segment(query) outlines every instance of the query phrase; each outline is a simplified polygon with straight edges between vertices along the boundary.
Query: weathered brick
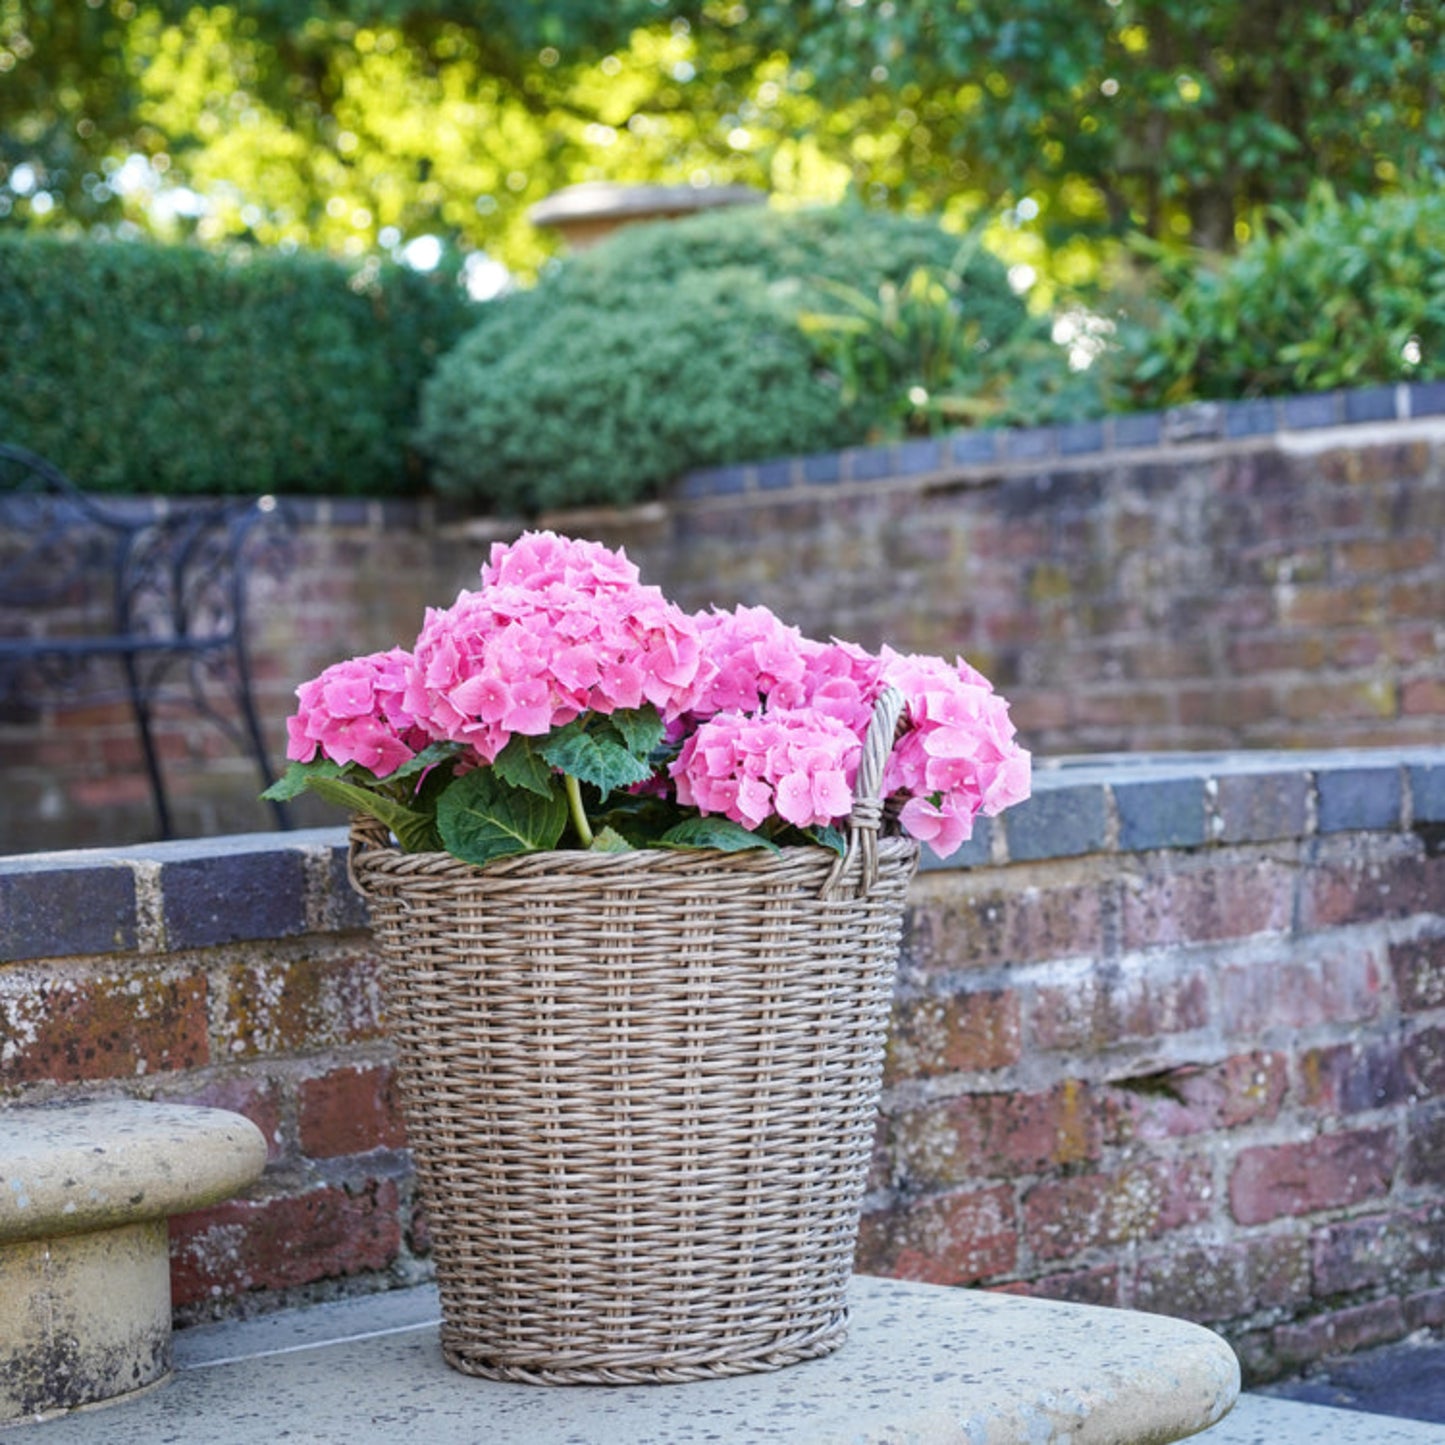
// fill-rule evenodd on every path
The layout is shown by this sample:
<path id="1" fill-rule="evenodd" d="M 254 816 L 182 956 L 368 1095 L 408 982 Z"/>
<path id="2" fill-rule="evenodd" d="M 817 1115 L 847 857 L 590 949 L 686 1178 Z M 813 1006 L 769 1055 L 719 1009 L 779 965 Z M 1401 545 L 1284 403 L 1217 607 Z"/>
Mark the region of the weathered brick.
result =
<path id="1" fill-rule="evenodd" d="M 1122 903 L 1122 945 L 1129 950 L 1285 932 L 1291 927 L 1295 878 L 1291 867 L 1272 858 L 1247 856 L 1243 860 L 1225 862 L 1178 860 L 1173 866 L 1152 868 L 1126 877 Z"/>
<path id="2" fill-rule="evenodd" d="M 1345 1354 L 1400 1338 L 1407 1331 L 1401 1301 L 1393 1297 L 1321 1314 L 1303 1322 L 1278 1326 L 1273 1332 L 1272 1343 L 1277 1361 L 1286 1368 L 1302 1366 L 1329 1355 Z"/>
<path id="3" fill-rule="evenodd" d="M 1415 823 L 1445 822 L 1445 764 L 1411 764 L 1406 768 L 1411 794 L 1411 810 Z M 1445 712 L 1445 690 L 1443 688 L 1438 707 L 1432 708 L 1431 712 Z"/>
<path id="4" fill-rule="evenodd" d="M 911 1192 L 988 1179 L 1009 1178 L 1073 1166 L 1100 1156 L 1102 1117 L 1087 1087 L 1072 1080 L 1040 1093 L 1019 1092 L 968 1094 L 902 1112 L 888 1121 L 885 1147 L 892 1160 L 888 1178 L 892 1187 Z"/>
<path id="5" fill-rule="evenodd" d="M 1287 1088 L 1287 1063 L 1282 1053 L 1254 1052 L 1206 1065 L 1185 1065 L 1151 1072 L 1139 1078 L 1113 1080 L 1107 1092 L 1104 1109 L 1110 1143 L 1155 1142 L 1217 1129 L 1227 1129 L 1276 1118 Z"/>
<path id="6" fill-rule="evenodd" d="M 991 990 L 944 995 L 905 996 L 896 1001 L 887 1047 L 886 1074 L 890 1081 L 1000 1068 L 1016 1062 L 1022 1053 L 1018 995 L 1010 990 Z"/>
<path id="7" fill-rule="evenodd" d="M 272 939 L 303 933 L 306 927 L 306 883 L 304 857 L 298 849 L 273 847 L 244 836 L 185 845 L 183 857 L 167 857 L 168 849 L 162 849 L 161 883 L 166 936 L 171 948 L 198 947 L 241 940 Z M 225 856 L 225 868 L 216 866 L 216 859 Z"/>
<path id="8" fill-rule="evenodd" d="M 1100 886 L 1092 882 L 1068 882 L 1038 886 L 961 886 L 956 874 L 935 891 L 933 877 L 921 880 L 910 912 L 902 967 L 905 975 L 950 974 L 964 970 L 1022 964 L 1054 958 L 1094 957 L 1103 951 L 1103 903 Z"/>
<path id="9" fill-rule="evenodd" d="M 394 1071 L 387 1065 L 347 1066 L 301 1082 L 298 1088 L 299 1143 L 303 1152 L 316 1159 L 369 1152 L 375 1149 L 393 1149 L 405 1147 L 405 1132 L 399 1108 Z"/>
<path id="10" fill-rule="evenodd" d="M 1319 859 L 1302 875 L 1300 895 L 1300 927 L 1311 932 L 1350 923 L 1402 918 L 1418 913 L 1445 913 L 1445 855 L 1427 857 L 1419 839 L 1409 835 L 1341 835 L 1322 845 Z"/>
<path id="11" fill-rule="evenodd" d="M 1189 1246 L 1140 1259 L 1133 1293 L 1135 1306 L 1141 1310 L 1202 1322 L 1229 1318 L 1247 1312 L 1249 1297 L 1243 1274 L 1243 1250 L 1237 1246 L 1211 1249 Z"/>
<path id="12" fill-rule="evenodd" d="M 1108 837 L 1108 805 L 1104 785 L 1066 784 L 1045 787 L 1037 784 L 1032 798 L 1003 814 L 1009 855 L 1015 862 L 1087 854 L 1104 850 Z"/>
<path id="13" fill-rule="evenodd" d="M 1321 1298 L 1354 1292 L 1398 1281 L 1418 1267 L 1420 1244 L 1418 1223 L 1390 1213 L 1331 1223 L 1317 1230 L 1312 1241 L 1313 1291 Z"/>
<path id="14" fill-rule="evenodd" d="M 353 1189 L 328 1185 L 299 1194 L 232 1200 L 205 1210 L 170 1219 L 172 1296 L 175 1307 L 199 1305 L 214 1297 L 233 1297 L 260 1290 L 277 1290 L 390 1267 L 401 1246 L 397 1186 L 391 1179 L 372 1179 Z"/>
<path id="15" fill-rule="evenodd" d="M 1398 1039 L 1360 1041 L 1307 1050 L 1299 1056 L 1302 1101 L 1311 1107 L 1333 1114 L 1351 1114 L 1398 1104 L 1407 1094 L 1407 1081 Z"/>
<path id="16" fill-rule="evenodd" d="M 1323 833 L 1338 832 L 1356 829 L 1378 829 L 1393 828 L 1399 826 L 1403 796 L 1403 780 L 1398 766 L 1334 767 L 1320 770 L 1316 779 L 1318 798 L 1318 828 Z"/>
<path id="17" fill-rule="evenodd" d="M 1401 1068 L 1407 1087 L 1413 1094 L 1423 1097 L 1445 1094 L 1445 1024 L 1414 1029 L 1406 1034 L 1401 1055 Z"/>
<path id="18" fill-rule="evenodd" d="M 857 1261 L 859 1272 L 941 1284 L 966 1285 L 1014 1270 L 1017 1261 L 1018 1239 L 1012 1193 L 1006 1186 L 991 1189 L 931 1196 L 882 1214 L 866 1214 L 861 1223 Z"/>
<path id="19" fill-rule="evenodd" d="M 1280 1217 L 1296 1217 L 1386 1196 L 1399 1158 L 1394 1133 L 1390 1127 L 1322 1135 L 1300 1143 L 1255 1146 L 1241 1151 L 1232 1168 L 1229 1189 L 1233 1218 L 1243 1225 L 1260 1224 Z"/>
<path id="20" fill-rule="evenodd" d="M 1407 1139 L 1404 1177 L 1410 1185 L 1445 1185 L 1445 1108 L 1433 1103 L 1411 1110 L 1407 1117 Z"/>
<path id="21" fill-rule="evenodd" d="M 100 972 L 79 964 L 59 970 L 23 966 L 0 971 L 0 1087 L 9 1088 L 38 1081 L 70 1082 L 130 1078 L 201 1067 L 209 1062 L 206 978 L 169 969 L 138 969 L 125 973 Z"/>
<path id="22" fill-rule="evenodd" d="M 1154 1159 L 1106 1173 L 1046 1179 L 1030 1189 L 1024 1198 L 1024 1237 L 1036 1258 L 1043 1260 L 1066 1258 L 1087 1249 L 1117 1245 L 1158 1236 L 1172 1229 L 1207 1218 L 1211 1210 L 1211 1172 L 1206 1161 L 1185 1157 L 1170 1160 Z"/>
<path id="23" fill-rule="evenodd" d="M 1210 1017 L 1209 971 L 1189 959 L 1162 956 L 1148 961 L 1136 958 L 1098 963 L 1065 982 L 1039 985 L 1031 991 L 1027 1011 L 1031 1041 L 1038 1048 L 1048 1050 L 1093 1049 L 1128 1040 L 1185 1032 L 1206 1026 Z"/>
<path id="24" fill-rule="evenodd" d="M 227 1074 L 202 1078 L 198 1082 L 191 1076 L 185 1076 L 176 1087 L 167 1090 L 165 1096 L 168 1101 L 203 1107 L 225 1109 L 245 1116 L 260 1129 L 267 1142 L 268 1160 L 275 1161 L 287 1151 L 282 1122 L 285 1108 L 282 1085 L 269 1075 Z"/>
<path id="25" fill-rule="evenodd" d="M 1302 772 L 1226 774 L 1218 777 L 1215 807 L 1220 823 L 1219 841 L 1227 845 L 1303 836 L 1307 826 L 1310 790 L 1309 778 Z"/>
<path id="26" fill-rule="evenodd" d="M 1014 1291 L 1031 1297 L 1116 1308 L 1122 1303 L 1121 1275 L 1117 1266 L 1110 1265 L 1074 1270 L 1058 1271 L 1020 1283 Z"/>
<path id="27" fill-rule="evenodd" d="M 1428 935 L 1405 942 L 1390 945 L 1389 961 L 1394 981 L 1399 1008 L 1406 1013 L 1417 1013 L 1445 1007 L 1445 935 Z"/>
<path id="28" fill-rule="evenodd" d="M 1402 1302 L 1407 1327 L 1411 1332 L 1423 1328 L 1438 1329 L 1445 1324 L 1445 1287 L 1422 1291 L 1406 1296 Z"/>
<path id="29" fill-rule="evenodd" d="M 1127 779 L 1113 784 L 1112 790 L 1119 822 L 1118 846 L 1123 850 L 1140 851 L 1161 848 L 1185 848 L 1204 844 L 1206 823 L 1204 779 L 1195 777 L 1180 779 Z"/>
<path id="30" fill-rule="evenodd" d="M 1220 1022 L 1231 1037 L 1244 1038 L 1282 1027 L 1304 1028 L 1320 1024 L 1360 1021 L 1377 1017 L 1382 1010 L 1386 972 L 1383 958 L 1372 948 L 1337 945 L 1327 951 L 1292 948 L 1281 956 L 1229 963 L 1219 970 Z"/>
<path id="31" fill-rule="evenodd" d="M 368 1040 L 382 1036 L 382 1003 L 377 960 L 369 953 L 307 954 L 296 956 L 257 954 L 228 968 L 220 983 L 220 1009 L 216 1025 L 218 1055 L 237 1059 Z"/>
<path id="32" fill-rule="evenodd" d="M 129 951 L 136 947 L 137 931 L 134 875 L 131 868 L 82 856 L 48 858 L 0 858 L 0 963 L 43 958 L 59 958 Z"/>

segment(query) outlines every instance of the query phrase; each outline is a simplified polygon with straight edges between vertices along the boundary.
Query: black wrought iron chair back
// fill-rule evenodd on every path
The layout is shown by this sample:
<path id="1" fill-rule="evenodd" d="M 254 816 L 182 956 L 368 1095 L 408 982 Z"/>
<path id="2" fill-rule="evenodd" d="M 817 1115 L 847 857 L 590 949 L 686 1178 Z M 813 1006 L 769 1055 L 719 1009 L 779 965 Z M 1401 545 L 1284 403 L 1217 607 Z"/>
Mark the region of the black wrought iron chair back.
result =
<path id="1" fill-rule="evenodd" d="M 254 701 L 246 638 L 248 574 L 262 551 L 275 542 L 258 530 L 278 512 L 273 498 L 205 502 L 132 500 L 103 504 L 84 492 L 44 458 L 17 446 L 0 444 L 0 703 L 24 706 L 57 689 L 71 696 L 86 690 L 93 666 L 108 659 L 117 664 L 137 729 L 161 837 L 173 837 L 173 820 L 155 736 L 156 706 L 163 699 L 184 698 L 254 759 L 264 787 L 272 776 Z M 278 827 L 290 826 L 284 806 L 271 804 Z"/>

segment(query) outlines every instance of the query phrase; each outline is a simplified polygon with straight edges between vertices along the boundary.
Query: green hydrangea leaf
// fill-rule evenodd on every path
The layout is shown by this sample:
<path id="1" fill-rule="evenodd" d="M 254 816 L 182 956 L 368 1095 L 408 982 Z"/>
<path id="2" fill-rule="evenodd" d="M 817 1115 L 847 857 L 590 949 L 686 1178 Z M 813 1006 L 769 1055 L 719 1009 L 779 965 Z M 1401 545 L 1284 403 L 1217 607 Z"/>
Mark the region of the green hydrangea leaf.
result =
<path id="1" fill-rule="evenodd" d="M 507 783 L 546 798 L 554 792 L 554 775 L 552 767 L 539 753 L 534 739 L 515 733 L 494 761 L 493 770 Z"/>
<path id="2" fill-rule="evenodd" d="M 839 828 L 833 825 L 820 825 L 811 826 L 807 831 L 809 838 L 818 844 L 831 850 L 840 856 L 846 856 L 847 840 L 845 833 Z"/>
<path id="3" fill-rule="evenodd" d="M 610 728 L 594 733 L 572 723 L 547 740 L 540 750 L 543 757 L 556 768 L 595 788 L 604 799 L 615 790 L 648 780 L 652 771 L 648 763 L 636 757 Z"/>
<path id="4" fill-rule="evenodd" d="M 554 787 L 546 798 L 525 788 L 514 787 L 489 769 L 479 769 L 457 778 L 440 796 L 437 807 L 437 824 L 444 847 L 463 861 L 481 864 L 517 854 L 554 848 L 567 825 L 568 811 L 562 789 Z"/>
<path id="5" fill-rule="evenodd" d="M 603 827 L 594 834 L 591 851 L 609 853 L 617 853 L 634 851 L 633 846 L 622 834 L 610 827 Z"/>
<path id="6" fill-rule="evenodd" d="M 729 819 L 718 817 L 709 816 L 689 819 L 671 828 L 658 840 L 661 847 L 677 848 L 716 849 L 727 853 L 759 848 L 778 853 L 778 847 L 766 838 Z"/>
<path id="7" fill-rule="evenodd" d="M 309 780 L 309 787 L 328 802 L 377 818 L 395 834 L 405 851 L 434 851 L 440 842 L 429 816 L 415 811 L 389 797 L 375 792 L 364 786 L 338 778 L 313 775 Z"/>
<path id="8" fill-rule="evenodd" d="M 609 720 L 620 735 L 625 745 L 635 756 L 645 760 L 661 742 L 665 732 L 665 727 L 659 714 L 654 706 L 648 704 L 638 709 L 620 710 L 609 715 Z"/>
<path id="9" fill-rule="evenodd" d="M 291 762 L 284 774 L 259 795 L 265 801 L 285 802 L 293 800 L 311 787 L 312 780 L 318 778 L 339 778 L 343 772 L 342 766 L 326 758 L 319 757 L 309 762 Z"/>
<path id="10" fill-rule="evenodd" d="M 391 782 L 404 780 L 420 774 L 456 758 L 463 751 L 460 744 L 448 741 L 441 741 L 431 744 L 408 761 L 386 776 L 385 781 Z"/>

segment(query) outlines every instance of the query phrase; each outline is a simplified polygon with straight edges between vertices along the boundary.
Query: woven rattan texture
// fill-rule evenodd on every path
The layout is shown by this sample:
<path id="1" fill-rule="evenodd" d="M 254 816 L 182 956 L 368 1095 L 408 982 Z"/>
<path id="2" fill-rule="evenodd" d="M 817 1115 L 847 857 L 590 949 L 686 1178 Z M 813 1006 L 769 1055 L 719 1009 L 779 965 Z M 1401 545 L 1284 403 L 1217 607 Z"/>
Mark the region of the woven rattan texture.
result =
<path id="1" fill-rule="evenodd" d="M 555 1383 L 684 1380 L 777 1367 L 835 1349 L 846 1329 L 845 1296 L 870 1153 L 905 892 L 917 860 L 917 845 L 895 837 L 878 840 L 876 884 L 865 893 L 856 861 L 827 902 L 820 897 L 835 860 L 820 847 L 744 853 L 531 854 L 476 869 L 444 854 L 402 855 L 363 827 L 354 836 L 353 874 L 366 895 L 386 966 L 389 1012 L 399 1052 L 407 1125 L 435 1243 L 446 1357 L 457 1369 L 493 1377 Z"/>

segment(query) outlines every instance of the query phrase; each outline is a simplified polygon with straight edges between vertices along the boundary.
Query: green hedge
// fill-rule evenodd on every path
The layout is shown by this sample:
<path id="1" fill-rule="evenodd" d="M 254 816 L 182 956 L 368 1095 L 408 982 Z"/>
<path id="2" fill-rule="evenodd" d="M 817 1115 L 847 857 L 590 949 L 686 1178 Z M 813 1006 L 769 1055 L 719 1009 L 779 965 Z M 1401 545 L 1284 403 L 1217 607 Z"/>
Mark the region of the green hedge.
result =
<path id="1" fill-rule="evenodd" d="M 1199 399 L 1233 399 L 1445 377 L 1445 190 L 1341 200 L 1320 188 L 1300 215 L 1271 214 L 1268 229 L 1228 258 L 1174 257 L 1151 247 L 1148 292 L 1119 330 L 1118 345 L 1105 363 L 1114 410 L 1167 406 Z"/>
<path id="2" fill-rule="evenodd" d="M 434 363 L 475 321 L 476 312 L 449 275 L 420 275 L 397 266 L 352 268 L 316 255 L 220 256 L 190 248 L 134 243 L 72 242 L 35 236 L 0 236 L 0 439 L 20 443 L 50 458 L 87 489 L 130 492 L 211 493 L 275 491 L 388 496 L 416 488 L 420 476 L 405 441 L 415 423 L 418 386 Z"/>
<path id="3" fill-rule="evenodd" d="M 434 461 L 434 483 L 440 491 L 477 498 L 503 511 L 527 513 L 561 505 L 625 504 L 656 491 L 689 468 L 834 449 L 864 441 L 888 420 L 891 396 L 851 396 L 798 324 L 806 309 L 837 304 L 820 281 L 876 296 L 881 284 L 901 284 L 918 269 L 947 270 L 960 256 L 961 240 L 930 222 L 845 207 L 789 213 L 750 207 L 628 229 L 559 265 L 534 288 L 489 303 L 478 326 L 441 362 L 423 389 L 418 445 Z M 981 248 L 969 248 L 961 272 L 958 300 L 980 336 L 1012 336 L 1029 321 L 1000 261 Z"/>

